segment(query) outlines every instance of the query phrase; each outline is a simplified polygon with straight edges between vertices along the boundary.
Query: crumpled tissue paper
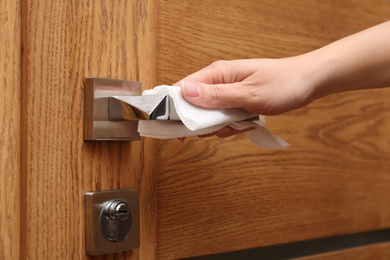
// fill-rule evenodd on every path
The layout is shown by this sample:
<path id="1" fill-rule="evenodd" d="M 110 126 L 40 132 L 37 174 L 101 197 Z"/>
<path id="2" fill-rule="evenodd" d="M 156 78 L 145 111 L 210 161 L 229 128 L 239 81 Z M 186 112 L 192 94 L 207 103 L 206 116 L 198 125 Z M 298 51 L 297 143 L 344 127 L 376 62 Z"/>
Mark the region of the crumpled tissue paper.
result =
<path id="1" fill-rule="evenodd" d="M 153 89 L 144 91 L 141 95 L 169 95 L 173 100 L 175 110 L 182 121 L 156 120 L 140 120 L 138 130 L 141 136 L 163 139 L 177 138 L 201 135 L 211 133 L 227 126 L 240 130 L 246 128 L 255 127 L 255 129 L 246 133 L 253 143 L 262 148 L 274 149 L 287 147 L 289 144 L 277 136 L 271 133 L 265 126 L 265 117 L 260 115 L 258 121 L 243 121 L 256 115 L 245 110 L 237 108 L 219 109 L 207 109 L 198 107 L 188 102 L 182 97 L 180 87 L 163 85 L 164 86 L 158 86 Z"/>

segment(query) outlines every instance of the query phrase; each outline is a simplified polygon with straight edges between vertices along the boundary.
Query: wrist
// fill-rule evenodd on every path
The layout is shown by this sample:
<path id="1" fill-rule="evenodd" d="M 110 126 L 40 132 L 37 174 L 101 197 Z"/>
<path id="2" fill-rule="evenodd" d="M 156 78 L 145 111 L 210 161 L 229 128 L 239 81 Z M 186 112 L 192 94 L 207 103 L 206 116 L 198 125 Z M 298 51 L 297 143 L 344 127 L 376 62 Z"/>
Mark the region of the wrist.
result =
<path id="1" fill-rule="evenodd" d="M 319 49 L 314 51 L 297 56 L 291 58 L 295 61 L 291 65 L 295 67 L 295 71 L 298 72 L 296 76 L 300 78 L 299 83 L 301 86 L 301 100 L 302 106 L 308 104 L 313 101 L 320 98 L 325 96 L 331 94 L 332 90 L 333 89 L 328 87 L 331 85 L 331 78 L 334 77 L 331 63 L 332 63 L 331 59 L 325 55 L 321 49 Z"/>
<path id="2" fill-rule="evenodd" d="M 348 71 L 346 71 L 347 67 L 342 53 L 340 53 L 326 46 L 303 55 L 306 63 L 306 76 L 308 80 L 307 88 L 309 102 L 336 93 L 344 91 L 352 90 L 353 86 L 354 86 Z"/>

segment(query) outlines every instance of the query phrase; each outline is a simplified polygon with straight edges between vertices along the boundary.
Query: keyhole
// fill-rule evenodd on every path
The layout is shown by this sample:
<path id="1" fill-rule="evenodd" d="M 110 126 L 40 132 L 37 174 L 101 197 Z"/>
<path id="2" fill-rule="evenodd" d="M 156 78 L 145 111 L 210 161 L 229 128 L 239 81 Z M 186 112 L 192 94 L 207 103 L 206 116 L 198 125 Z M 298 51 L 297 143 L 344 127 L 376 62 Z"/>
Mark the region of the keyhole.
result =
<path id="1" fill-rule="evenodd" d="M 103 208 L 100 221 L 102 234 L 108 240 L 112 242 L 118 242 L 123 241 L 127 237 L 131 230 L 132 224 L 132 219 L 131 212 L 130 208 L 126 202 L 119 200 L 114 200 L 107 203 Z"/>

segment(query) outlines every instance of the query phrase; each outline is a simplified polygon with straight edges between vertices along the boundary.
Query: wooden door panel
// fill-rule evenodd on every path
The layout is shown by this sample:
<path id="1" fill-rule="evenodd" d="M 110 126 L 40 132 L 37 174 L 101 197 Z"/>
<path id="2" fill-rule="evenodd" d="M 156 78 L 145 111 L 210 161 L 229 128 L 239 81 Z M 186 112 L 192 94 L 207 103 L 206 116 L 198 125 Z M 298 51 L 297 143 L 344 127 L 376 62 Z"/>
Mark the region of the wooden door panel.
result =
<path id="1" fill-rule="evenodd" d="M 10 0 L 0 1 L 0 259 L 20 259 L 20 163 L 21 126 L 20 117 L 21 112 L 20 108 L 21 86 L 21 41 L 20 37 L 21 29 L 21 18 L 20 1 Z"/>
<path id="2" fill-rule="evenodd" d="M 154 57 L 155 43 L 155 9 L 153 1 L 106 1 L 52 0 L 42 1 L 29 0 L 23 2 L 23 44 L 24 48 L 23 63 L 23 154 L 22 189 L 25 197 L 22 201 L 22 258 L 37 259 L 87 259 L 84 247 L 84 193 L 88 191 L 134 188 L 140 191 L 141 249 L 120 253 L 116 256 L 128 259 L 155 259 L 155 200 L 154 141 L 136 142 L 83 142 L 84 78 L 92 76 L 142 81 L 146 88 L 155 85 L 155 61 Z"/>
<path id="3" fill-rule="evenodd" d="M 389 179 L 390 163 L 390 117 L 389 90 L 375 90 L 334 95 L 316 102 L 305 108 L 280 116 L 267 118 L 269 128 L 290 143 L 291 147 L 284 150 L 263 150 L 256 147 L 243 135 L 226 139 L 210 138 L 206 139 L 188 138 L 184 145 L 175 140 L 163 142 L 158 151 L 158 211 L 157 218 L 158 256 L 163 259 L 180 258 L 223 252 L 368 230 L 390 227 L 390 184 Z M 365 1 L 243 1 L 230 0 L 222 3 L 210 1 L 195 4 L 191 1 L 159 1 L 157 19 L 157 83 L 170 84 L 218 59 L 269 57 L 275 58 L 295 55 L 313 50 L 335 40 L 386 20 L 390 18 L 390 3 L 381 0 Z"/>

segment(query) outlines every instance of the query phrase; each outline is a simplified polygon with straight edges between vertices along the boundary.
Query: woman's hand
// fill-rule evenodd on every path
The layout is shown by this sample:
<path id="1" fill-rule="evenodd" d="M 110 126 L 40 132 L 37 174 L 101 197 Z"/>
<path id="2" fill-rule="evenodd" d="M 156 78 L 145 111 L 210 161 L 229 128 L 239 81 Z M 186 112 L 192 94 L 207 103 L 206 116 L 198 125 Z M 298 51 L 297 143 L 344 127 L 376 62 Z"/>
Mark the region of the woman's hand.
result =
<path id="1" fill-rule="evenodd" d="M 276 115 L 305 106 L 314 100 L 333 93 L 361 89 L 390 87 L 390 21 L 379 25 L 340 40 L 312 52 L 298 56 L 280 59 L 255 59 L 224 61 L 217 61 L 199 71 L 188 76 L 175 84 L 182 86 L 182 95 L 189 102 L 195 105 L 206 108 L 242 108 L 255 114 L 268 115 Z M 243 132 L 228 128 L 213 133 L 219 136 L 224 137 Z"/>
<path id="2" fill-rule="evenodd" d="M 183 79 L 174 85 L 181 85 L 183 97 L 192 104 L 206 108 L 242 108 L 255 114 L 268 115 L 274 115 L 283 113 L 293 109 L 299 108 L 310 102 L 311 88 L 315 81 L 316 76 L 313 76 L 310 72 L 310 62 L 305 60 L 306 57 L 300 56 L 282 59 L 258 59 L 223 61 L 218 61 L 203 69 Z"/>
<path id="3" fill-rule="evenodd" d="M 183 79 L 174 85 L 181 85 L 183 97 L 192 104 L 206 108 L 242 108 L 255 114 L 268 115 L 274 115 L 283 113 L 287 111 L 301 107 L 310 102 L 310 87 L 313 83 L 313 76 L 308 73 L 303 57 L 293 57 L 295 58 L 277 59 L 258 59 L 223 61 L 218 61 L 203 69 Z M 253 130 L 255 128 L 249 128 L 241 130 L 237 130 L 230 127 L 225 127 L 217 131 L 200 137 L 206 137 L 215 135 L 223 138 Z"/>

